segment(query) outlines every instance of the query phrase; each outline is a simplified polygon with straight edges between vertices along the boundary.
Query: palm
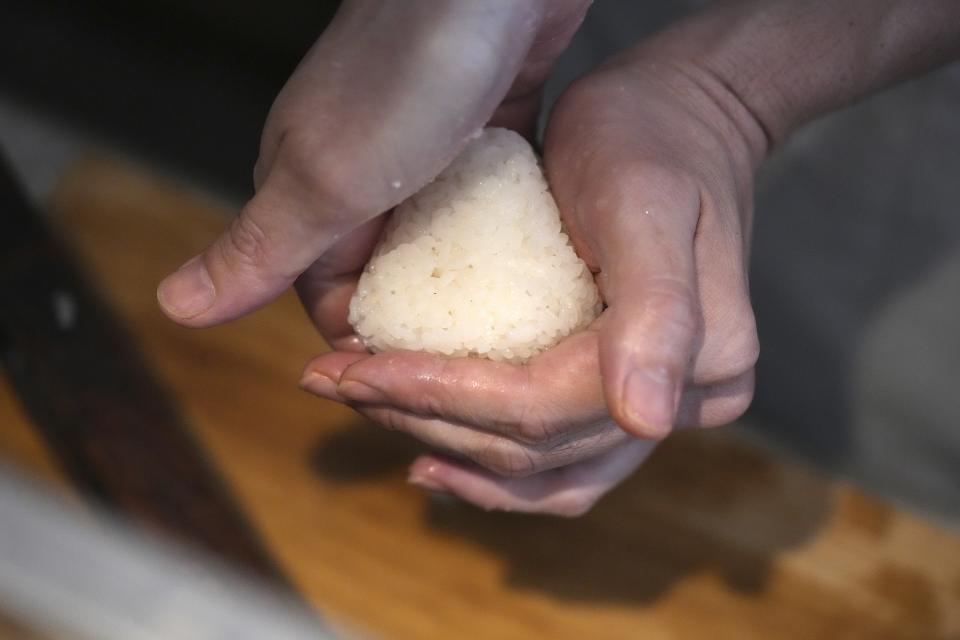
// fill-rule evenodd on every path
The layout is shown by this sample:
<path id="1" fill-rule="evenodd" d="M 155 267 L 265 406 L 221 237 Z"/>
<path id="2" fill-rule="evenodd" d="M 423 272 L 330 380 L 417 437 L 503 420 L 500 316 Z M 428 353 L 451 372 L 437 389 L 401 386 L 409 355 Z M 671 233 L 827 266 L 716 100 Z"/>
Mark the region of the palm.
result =
<path id="1" fill-rule="evenodd" d="M 560 102 L 547 131 L 545 165 L 573 244 L 595 272 L 608 307 L 594 324 L 520 367 L 468 358 L 449 360 L 423 353 L 399 352 L 375 355 L 343 351 L 322 355 L 308 366 L 307 387 L 322 395 L 346 402 L 387 427 L 408 433 L 442 454 L 422 456 L 411 469 L 412 478 L 425 486 L 446 490 L 486 507 L 579 515 L 636 468 L 671 427 L 720 425 L 733 420 L 747 407 L 752 391 L 756 337 L 746 289 L 744 224 L 749 222 L 752 169 L 738 138 L 727 138 L 725 115 L 715 113 L 707 96 L 678 98 L 676 90 L 660 78 L 644 78 L 614 66 L 575 86 Z M 628 389 L 623 382 L 630 367 L 654 371 L 644 387 Z M 345 297 L 337 312 L 345 315 Z"/>

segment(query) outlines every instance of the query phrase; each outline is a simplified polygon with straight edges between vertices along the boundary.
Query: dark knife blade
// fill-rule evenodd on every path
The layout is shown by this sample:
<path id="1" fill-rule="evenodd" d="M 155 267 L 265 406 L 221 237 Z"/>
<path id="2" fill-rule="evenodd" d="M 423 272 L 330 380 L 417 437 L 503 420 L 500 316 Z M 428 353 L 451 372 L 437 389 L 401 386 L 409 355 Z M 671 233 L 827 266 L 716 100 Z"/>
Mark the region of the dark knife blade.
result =
<path id="1" fill-rule="evenodd" d="M 230 495 L 228 489 L 208 461 L 171 400 L 152 375 L 130 335 L 86 282 L 78 265 L 65 246 L 30 205 L 0 155 L 0 361 L 29 416 L 76 487 L 143 525 L 198 545 L 243 566 L 280 585 L 288 584 Z"/>

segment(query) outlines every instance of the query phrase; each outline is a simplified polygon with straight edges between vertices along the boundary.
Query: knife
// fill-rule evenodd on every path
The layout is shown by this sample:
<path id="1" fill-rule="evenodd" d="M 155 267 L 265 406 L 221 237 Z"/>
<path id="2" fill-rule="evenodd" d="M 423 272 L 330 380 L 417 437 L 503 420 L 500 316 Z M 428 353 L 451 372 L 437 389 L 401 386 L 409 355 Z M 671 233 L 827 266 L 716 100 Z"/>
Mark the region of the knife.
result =
<path id="1" fill-rule="evenodd" d="M 133 340 L 100 297 L 86 284 L 80 267 L 63 242 L 33 210 L 0 153 L 0 359 L 0 363 L 29 416 L 71 481 L 83 492 L 143 526 L 188 541 L 255 572 L 278 586 L 290 590 L 289 584 L 242 513 L 164 389 L 151 374 Z"/>

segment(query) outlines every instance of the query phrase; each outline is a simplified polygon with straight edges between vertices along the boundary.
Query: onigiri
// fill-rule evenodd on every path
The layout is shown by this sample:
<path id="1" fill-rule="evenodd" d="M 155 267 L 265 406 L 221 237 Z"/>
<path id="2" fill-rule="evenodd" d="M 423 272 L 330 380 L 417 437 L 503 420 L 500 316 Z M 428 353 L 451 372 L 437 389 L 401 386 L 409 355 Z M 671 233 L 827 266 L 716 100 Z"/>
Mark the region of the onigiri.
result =
<path id="1" fill-rule="evenodd" d="M 472 356 L 521 364 L 594 321 L 601 309 L 601 299 L 588 266 L 580 259 L 562 228 L 559 212 L 533 149 L 520 135 L 506 129 L 487 128 L 471 139 L 460 155 L 432 182 L 395 208 L 361 277 L 349 308 L 349 321 L 368 349 L 376 352 L 395 349 L 423 351 L 451 357 Z"/>

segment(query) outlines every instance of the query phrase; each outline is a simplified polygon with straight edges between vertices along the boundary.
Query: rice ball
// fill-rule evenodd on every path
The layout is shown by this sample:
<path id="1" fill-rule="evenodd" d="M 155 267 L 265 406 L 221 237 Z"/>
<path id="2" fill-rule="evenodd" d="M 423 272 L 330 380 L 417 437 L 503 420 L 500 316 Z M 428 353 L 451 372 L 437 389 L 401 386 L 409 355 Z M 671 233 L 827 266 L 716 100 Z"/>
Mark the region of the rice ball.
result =
<path id="1" fill-rule="evenodd" d="M 453 357 L 474 356 L 521 364 L 592 322 L 602 309 L 594 278 L 562 229 L 559 213 L 534 151 L 520 135 L 505 129 L 487 128 L 471 139 L 465 149 L 434 181 L 396 207 L 358 283 L 349 307 L 349 321 L 370 351 L 409 349 Z"/>

